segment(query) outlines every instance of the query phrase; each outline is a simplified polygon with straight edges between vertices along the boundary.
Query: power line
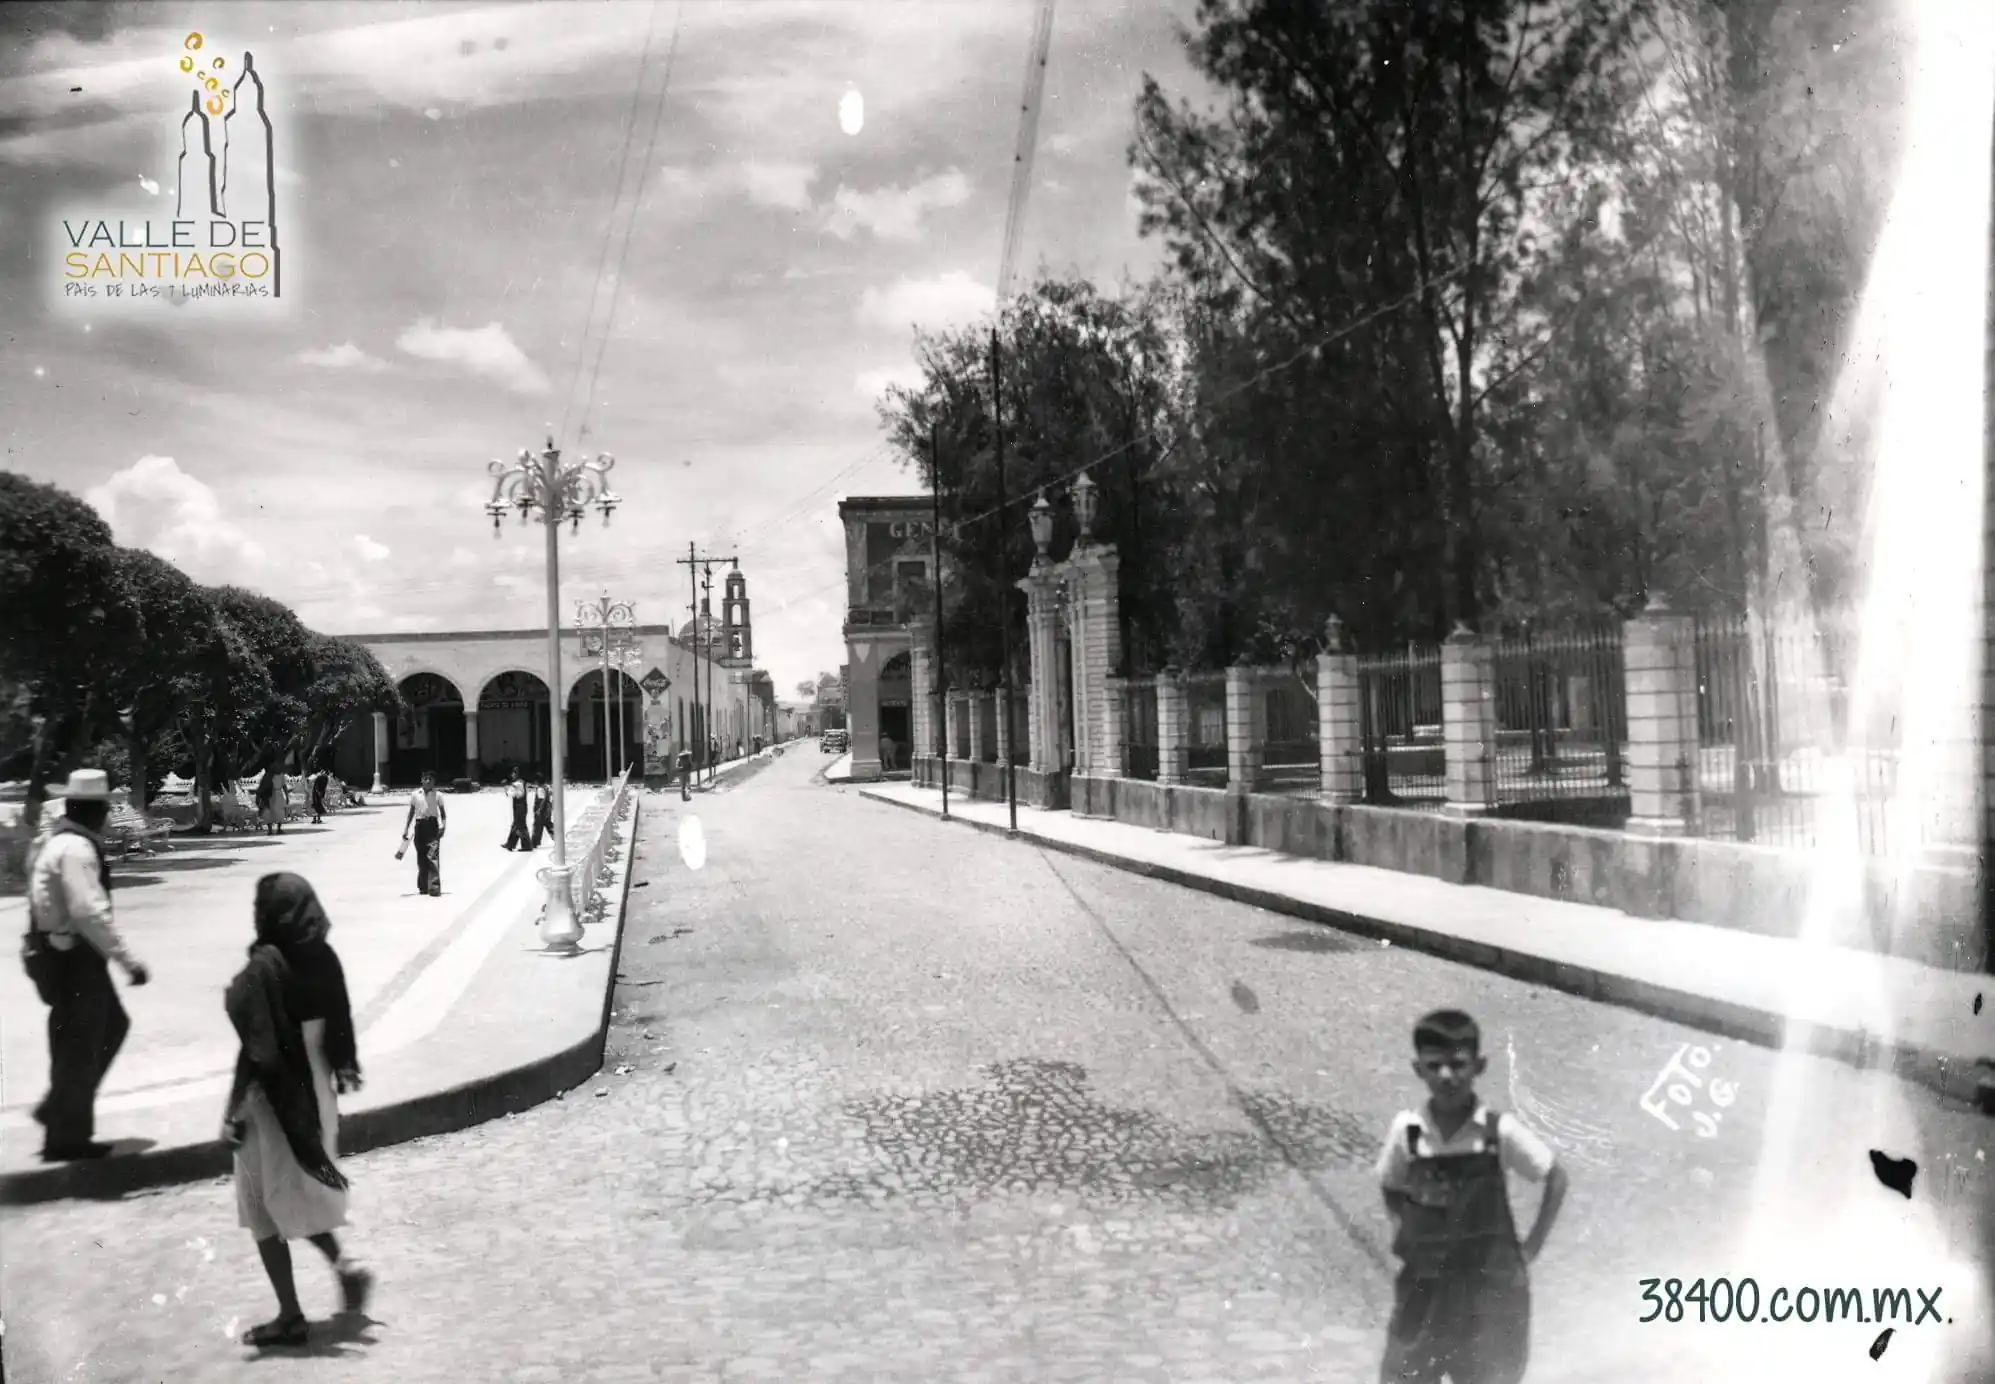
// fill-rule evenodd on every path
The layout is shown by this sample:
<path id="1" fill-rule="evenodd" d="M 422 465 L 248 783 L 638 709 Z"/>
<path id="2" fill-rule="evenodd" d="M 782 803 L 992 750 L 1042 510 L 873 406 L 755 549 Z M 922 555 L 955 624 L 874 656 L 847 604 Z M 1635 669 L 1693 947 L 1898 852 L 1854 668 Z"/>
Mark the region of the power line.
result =
<path id="1" fill-rule="evenodd" d="M 615 211 L 621 200 L 636 116 L 643 88 L 657 15 L 658 0 L 654 0 L 629 107 L 624 124 L 624 141 L 619 155 L 617 180 L 610 216 L 607 221 L 582 334 L 562 416 L 560 437 L 565 444 L 567 426 L 573 410 L 575 389 L 579 383 L 583 362 L 587 357 L 588 340 L 602 284 L 615 222 Z"/>
<path id="2" fill-rule="evenodd" d="M 609 315 L 598 343 L 597 353 L 583 397 L 584 408 L 577 439 L 586 434 L 594 405 L 594 391 L 604 356 L 611 338 L 620 301 L 624 270 L 636 221 L 640 212 L 672 79 L 684 10 L 683 3 L 675 11 L 675 20 L 661 87 L 658 97 L 634 199 L 628 214 L 614 276 Z"/>

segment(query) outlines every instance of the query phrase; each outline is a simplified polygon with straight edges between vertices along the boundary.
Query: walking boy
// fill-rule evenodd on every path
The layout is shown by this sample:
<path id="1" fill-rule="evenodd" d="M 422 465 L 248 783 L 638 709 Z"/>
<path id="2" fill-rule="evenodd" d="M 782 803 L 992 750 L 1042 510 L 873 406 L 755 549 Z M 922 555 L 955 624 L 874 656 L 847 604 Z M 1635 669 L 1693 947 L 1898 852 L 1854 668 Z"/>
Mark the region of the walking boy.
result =
<path id="1" fill-rule="evenodd" d="M 403 839 L 404 849 L 408 846 L 412 829 L 417 853 L 417 893 L 440 897 L 440 843 L 446 829 L 446 814 L 441 796 L 436 790 L 434 772 L 426 771 L 421 774 L 421 786 L 410 798 Z"/>
<path id="2" fill-rule="evenodd" d="M 1519 1384 L 1528 1363 L 1530 1306 L 1527 1266 L 1538 1255 L 1566 1195 L 1567 1176 L 1546 1144 L 1516 1119 L 1505 1119 L 1478 1101 L 1474 1084 L 1486 1069 L 1478 1026 L 1467 1013 L 1444 1009 L 1424 1016 L 1414 1030 L 1415 1071 L 1431 1093 L 1425 1106 L 1396 1115 L 1377 1167 L 1387 1208 L 1394 1223 L 1393 1253 L 1402 1261 L 1380 1377 L 1383 1384 L 1439 1384 L 1444 1375 L 1455 1384 Z M 1508 1199 L 1506 1171 L 1545 1185 L 1535 1224 L 1520 1244 Z"/>
<path id="3" fill-rule="evenodd" d="M 682 748 L 677 755 L 677 763 L 682 801 L 689 801 L 693 764 L 692 751 L 688 748 Z"/>

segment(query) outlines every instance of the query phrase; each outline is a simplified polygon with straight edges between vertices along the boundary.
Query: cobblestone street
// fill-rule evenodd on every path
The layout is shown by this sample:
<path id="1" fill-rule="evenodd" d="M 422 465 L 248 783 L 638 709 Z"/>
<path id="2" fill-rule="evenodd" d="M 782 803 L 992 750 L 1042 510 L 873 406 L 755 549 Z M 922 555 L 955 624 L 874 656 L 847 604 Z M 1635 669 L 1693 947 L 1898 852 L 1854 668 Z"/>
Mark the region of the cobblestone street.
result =
<path id="1" fill-rule="evenodd" d="M 1481 1020 L 1491 1060 L 1484 1094 L 1549 1137 L 1573 1171 L 1572 1198 L 1537 1272 L 1533 1381 L 1689 1378 L 1663 1327 L 1636 1327 L 1639 1277 L 1754 1272 L 1726 1255 L 1747 1203 L 1773 1053 L 926 819 L 812 780 L 823 758 L 801 745 L 684 805 L 675 793 L 647 795 L 609 1055 L 601 1074 L 559 1102 L 470 1131 L 351 1159 L 357 1217 L 350 1239 L 381 1277 L 368 1322 L 332 1319 L 333 1284 L 308 1248 L 296 1256 L 317 1339 L 301 1360 L 257 1362 L 233 1337 L 271 1312 L 270 1295 L 225 1183 L 10 1212 L 5 1223 L 7 1366 L 13 1384 L 63 1380 L 626 1381 L 669 1380 L 1032 1381 L 1373 1379 L 1390 1294 L 1384 1217 L 1370 1167 L 1392 1114 L 1420 1094 L 1408 1067 L 1411 1022 L 1428 1008 L 1460 1004 Z M 1637 1101 L 1679 1045 L 1695 1040 L 1743 1094 L 1719 1139 L 1665 1129 Z M 1838 1149 L 1837 1113 L 1862 1106 L 1871 1077 L 1822 1063 L 1805 1136 L 1819 1147 L 1823 1195 L 1865 1195 Z M 1912 1096 L 1926 1147 L 1965 1150 L 1966 1163 L 1926 1172 L 1957 1211 L 1987 1197 L 1979 1121 Z M 1853 1369 L 1876 1331 L 1841 1325 Z"/>

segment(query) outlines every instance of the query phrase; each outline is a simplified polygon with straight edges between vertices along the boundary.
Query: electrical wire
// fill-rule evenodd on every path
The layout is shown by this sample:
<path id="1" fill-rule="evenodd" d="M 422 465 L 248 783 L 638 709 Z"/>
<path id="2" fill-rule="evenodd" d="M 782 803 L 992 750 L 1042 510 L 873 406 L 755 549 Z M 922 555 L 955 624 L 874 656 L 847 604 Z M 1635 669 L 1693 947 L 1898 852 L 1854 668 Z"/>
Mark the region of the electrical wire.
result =
<path id="1" fill-rule="evenodd" d="M 574 396 L 587 355 L 588 340 L 594 319 L 614 231 L 616 208 L 621 202 L 632 139 L 655 29 L 659 0 L 653 1 L 629 109 L 624 122 L 624 139 L 618 162 L 618 174 L 610 216 L 607 220 L 582 334 L 564 405 L 559 437 L 565 444 L 567 426 L 574 407 Z"/>
<path id="2" fill-rule="evenodd" d="M 675 9 L 675 19 L 663 76 L 634 199 L 628 214 L 613 280 L 609 315 L 598 341 L 598 348 L 584 395 L 584 412 L 578 429 L 577 443 L 587 434 L 595 399 L 595 388 L 605 353 L 612 336 L 624 282 L 623 277 L 635 224 L 642 206 L 658 136 L 672 80 L 684 11 L 683 2 Z"/>

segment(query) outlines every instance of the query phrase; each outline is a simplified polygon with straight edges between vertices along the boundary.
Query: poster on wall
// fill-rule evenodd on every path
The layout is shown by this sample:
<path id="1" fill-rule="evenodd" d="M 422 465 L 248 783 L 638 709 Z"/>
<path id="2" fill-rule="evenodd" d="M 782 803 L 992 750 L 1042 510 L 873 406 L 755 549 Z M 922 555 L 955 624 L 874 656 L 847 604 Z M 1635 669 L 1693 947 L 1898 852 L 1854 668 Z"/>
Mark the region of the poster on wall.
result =
<path id="1" fill-rule="evenodd" d="M 889 606 L 894 602 L 897 576 L 896 563 L 900 558 L 924 559 L 928 556 L 933 525 L 928 518 L 909 517 L 871 520 L 867 523 L 864 556 L 866 567 L 866 604 L 875 607 Z"/>

